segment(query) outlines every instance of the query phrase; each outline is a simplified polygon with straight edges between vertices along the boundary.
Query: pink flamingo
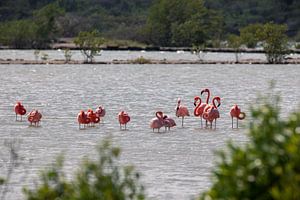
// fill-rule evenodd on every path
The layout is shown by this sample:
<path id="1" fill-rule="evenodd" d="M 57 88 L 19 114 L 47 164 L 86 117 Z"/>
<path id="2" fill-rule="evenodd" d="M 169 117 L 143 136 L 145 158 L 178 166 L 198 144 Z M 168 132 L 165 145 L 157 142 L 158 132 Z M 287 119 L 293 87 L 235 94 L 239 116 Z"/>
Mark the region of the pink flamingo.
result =
<path id="1" fill-rule="evenodd" d="M 194 112 L 194 116 L 198 117 L 199 116 L 201 120 L 201 127 L 203 126 L 202 123 L 202 117 L 204 108 L 206 105 L 207 104 L 202 104 L 202 101 L 200 97 L 198 96 L 197 95 L 194 99 L 194 105 L 195 107 Z"/>
<path id="2" fill-rule="evenodd" d="M 169 128 L 168 129 L 170 130 L 170 128 L 176 126 L 176 124 L 175 120 L 171 118 L 166 115 L 163 116 L 165 117 L 163 117 L 165 129 Z"/>
<path id="3" fill-rule="evenodd" d="M 159 111 L 157 111 L 155 115 L 157 116 L 151 120 L 150 123 L 150 128 L 152 128 L 154 133 L 154 129 L 159 129 L 158 130 L 159 133 L 160 128 L 164 126 L 165 124 L 163 117 L 163 112 Z"/>
<path id="4" fill-rule="evenodd" d="M 93 127 L 95 123 L 99 123 L 100 121 L 100 119 L 96 113 L 94 113 L 92 109 L 89 109 L 87 112 L 87 118 L 91 119 L 90 120 L 90 124 L 91 123 Z"/>
<path id="5" fill-rule="evenodd" d="M 238 120 L 242 120 L 245 119 L 246 115 L 243 111 L 242 113 L 240 109 L 238 106 L 238 105 L 235 104 L 232 108 L 231 107 L 230 113 L 232 120 L 232 129 L 233 127 L 233 119 L 234 117 L 237 118 L 237 127 L 235 128 L 238 128 Z"/>
<path id="6" fill-rule="evenodd" d="M 213 105 L 210 105 L 206 107 L 203 114 L 203 118 L 208 121 L 210 122 L 210 128 L 212 128 L 212 123 L 215 119 L 215 127 L 216 129 L 216 124 L 217 118 L 221 117 L 220 116 L 219 112 L 217 108 L 218 107 L 221 105 L 220 99 L 221 101 L 220 97 L 216 96 L 218 97 L 214 97 L 212 101 Z M 219 102 L 218 103 L 218 106 L 216 106 L 215 101 Z"/>
<path id="7" fill-rule="evenodd" d="M 28 115 L 28 120 L 30 123 L 31 126 L 33 122 L 34 124 L 34 126 L 39 126 L 39 123 L 42 117 L 42 114 L 37 110 L 32 110 Z"/>
<path id="8" fill-rule="evenodd" d="M 16 116 L 16 121 L 18 121 L 17 116 L 20 115 L 21 116 L 21 120 L 19 121 L 22 121 L 22 116 L 26 114 L 26 110 L 22 104 L 21 105 L 21 101 L 20 103 L 19 101 L 15 104 L 14 109 Z"/>
<path id="9" fill-rule="evenodd" d="M 185 115 L 186 116 L 190 116 L 189 112 L 186 106 L 181 105 L 181 101 L 180 98 L 178 98 L 176 110 L 176 116 L 178 117 L 182 117 L 182 126 L 183 128 L 183 123 Z"/>
<path id="10" fill-rule="evenodd" d="M 120 125 L 120 129 L 122 129 L 122 125 L 125 125 L 125 131 L 126 129 L 126 124 L 130 121 L 130 117 L 129 117 L 128 113 L 124 112 L 126 111 L 121 111 L 118 115 L 118 117 Z"/>
<path id="11" fill-rule="evenodd" d="M 100 121 L 102 117 L 103 118 L 105 116 L 106 112 L 104 108 L 105 107 L 99 106 L 95 111 L 95 112 L 100 119 Z"/>
<path id="12" fill-rule="evenodd" d="M 86 113 L 82 110 L 78 113 L 77 118 L 79 125 L 79 130 L 81 130 L 82 128 L 81 129 L 81 124 L 83 124 L 83 128 L 84 130 L 85 126 L 86 125 L 90 123 L 90 119 L 88 118 Z"/>

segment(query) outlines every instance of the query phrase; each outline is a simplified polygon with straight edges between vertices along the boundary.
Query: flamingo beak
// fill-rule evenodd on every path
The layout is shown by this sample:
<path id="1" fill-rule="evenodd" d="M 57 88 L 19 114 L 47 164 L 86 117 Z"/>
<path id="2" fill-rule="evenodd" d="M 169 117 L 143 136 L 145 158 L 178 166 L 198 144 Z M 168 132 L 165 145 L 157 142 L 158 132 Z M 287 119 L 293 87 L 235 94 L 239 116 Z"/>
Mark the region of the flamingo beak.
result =
<path id="1" fill-rule="evenodd" d="M 196 107 L 196 102 L 194 102 L 194 106 Z"/>
<path id="2" fill-rule="evenodd" d="M 218 102 L 218 106 L 217 106 L 218 108 L 221 104 L 221 102 Z"/>

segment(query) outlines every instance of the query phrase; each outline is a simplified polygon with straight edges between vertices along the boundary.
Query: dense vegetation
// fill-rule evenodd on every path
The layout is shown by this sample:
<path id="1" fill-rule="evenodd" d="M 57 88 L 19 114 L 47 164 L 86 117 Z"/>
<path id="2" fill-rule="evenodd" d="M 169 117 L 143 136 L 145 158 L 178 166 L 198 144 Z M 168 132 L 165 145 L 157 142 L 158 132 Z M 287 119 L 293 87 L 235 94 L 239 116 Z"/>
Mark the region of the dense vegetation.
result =
<path id="1" fill-rule="evenodd" d="M 5 45 L 9 45 L 16 48 L 42 48 L 61 37 L 74 37 L 78 35 L 80 31 L 89 31 L 96 30 L 101 33 L 103 37 L 113 39 L 123 39 L 139 41 L 149 44 L 163 46 L 189 46 L 205 43 L 212 46 L 218 46 L 220 40 L 226 39 L 228 34 L 237 34 L 241 28 L 245 27 L 250 24 L 275 22 L 277 24 L 287 24 L 287 35 L 296 40 L 300 41 L 300 1 L 296 0 L 246 0 L 242 1 L 230 0 L 188 0 L 184 1 L 176 0 L 38 0 L 7 0 L 0 2 L 0 44 Z"/>

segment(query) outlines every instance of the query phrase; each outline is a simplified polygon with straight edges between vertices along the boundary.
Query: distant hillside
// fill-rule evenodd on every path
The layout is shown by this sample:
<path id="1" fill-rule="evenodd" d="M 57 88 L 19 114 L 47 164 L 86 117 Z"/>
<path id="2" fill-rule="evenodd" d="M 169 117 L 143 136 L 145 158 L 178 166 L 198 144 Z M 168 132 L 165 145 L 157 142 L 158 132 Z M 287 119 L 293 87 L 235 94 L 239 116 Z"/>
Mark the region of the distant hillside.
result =
<path id="1" fill-rule="evenodd" d="M 120 39 L 143 40 L 143 36 L 141 30 L 144 26 L 147 20 L 149 9 L 154 2 L 160 0 L 0 0 L 0 23 L 7 22 L 12 20 L 29 19 L 33 18 L 33 13 L 50 3 L 57 2 L 60 7 L 65 11 L 65 14 L 58 19 L 60 26 L 60 33 L 61 37 L 74 37 L 81 31 L 97 29 L 107 37 Z M 296 36 L 298 33 L 298 39 L 300 39 L 299 26 L 300 28 L 300 0 L 245 0 L 241 1 L 233 0 L 205 0 L 205 6 L 210 9 L 219 11 L 222 13 L 224 21 L 224 33 L 237 33 L 239 28 L 243 27 L 251 23 L 263 23 L 273 21 L 276 23 L 286 23 L 288 26 L 288 36 Z"/>

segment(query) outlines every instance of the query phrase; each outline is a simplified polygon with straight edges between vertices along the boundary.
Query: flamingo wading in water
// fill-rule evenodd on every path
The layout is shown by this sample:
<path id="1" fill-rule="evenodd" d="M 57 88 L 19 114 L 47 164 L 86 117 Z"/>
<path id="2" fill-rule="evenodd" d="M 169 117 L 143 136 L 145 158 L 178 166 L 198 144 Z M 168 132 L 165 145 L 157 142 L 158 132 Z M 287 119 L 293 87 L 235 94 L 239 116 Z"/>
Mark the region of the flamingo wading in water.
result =
<path id="1" fill-rule="evenodd" d="M 122 130 L 122 125 L 123 125 L 125 126 L 125 130 L 126 130 L 126 125 L 130 120 L 130 116 L 125 111 L 121 111 L 118 115 L 118 119 L 120 124 L 120 130 Z"/>
<path id="2" fill-rule="evenodd" d="M 95 110 L 95 112 L 100 119 L 100 121 L 102 117 L 103 118 L 105 116 L 106 112 L 104 107 L 100 106 Z"/>
<path id="3" fill-rule="evenodd" d="M 42 114 L 37 110 L 32 110 L 28 115 L 28 120 L 30 123 L 31 126 L 33 122 L 34 124 L 34 126 L 39 126 L 39 123 L 42 117 Z"/>
<path id="4" fill-rule="evenodd" d="M 79 124 L 79 130 L 85 129 L 85 126 L 90 123 L 90 120 L 87 115 L 82 109 L 78 114 L 77 116 L 77 120 Z M 81 128 L 81 124 L 83 124 L 83 128 Z"/>
<path id="5" fill-rule="evenodd" d="M 26 110 L 22 104 L 21 105 L 21 101 L 20 103 L 19 101 L 15 104 L 14 109 L 16 116 L 16 121 L 18 121 L 18 115 L 19 115 L 21 116 L 21 120 L 19 121 L 22 121 L 22 116 L 25 115 L 26 114 Z"/>
<path id="6" fill-rule="evenodd" d="M 95 112 L 94 113 L 92 109 L 89 109 L 87 112 L 87 118 L 91 119 L 90 120 L 91 126 L 94 126 L 95 123 L 99 123 L 100 121 L 100 117 L 98 117 L 98 116 Z"/>
<path id="7" fill-rule="evenodd" d="M 163 116 L 163 117 L 165 129 L 166 131 L 167 127 L 169 131 L 171 129 L 169 128 L 176 126 L 176 124 L 175 120 L 171 118 L 166 115 Z"/>
<path id="8" fill-rule="evenodd" d="M 203 118 L 208 121 L 210 122 L 210 128 L 212 128 L 212 124 L 215 119 L 215 129 L 216 127 L 216 122 L 217 118 L 221 117 L 220 116 L 219 112 L 217 108 L 221 105 L 220 97 L 216 96 L 218 97 L 214 97 L 212 101 L 213 105 L 210 105 L 206 107 L 203 114 Z M 218 103 L 218 104 L 216 107 L 215 101 L 219 102 Z"/>
<path id="9" fill-rule="evenodd" d="M 176 110 L 176 115 L 177 117 L 181 117 L 182 119 L 182 126 L 183 128 L 183 123 L 185 115 L 186 116 L 190 116 L 189 112 L 186 106 L 181 105 L 181 102 L 180 97 L 177 102 L 177 107 L 175 108 Z"/>
<path id="10" fill-rule="evenodd" d="M 237 118 L 236 124 L 236 128 L 238 128 L 238 120 L 241 120 L 245 119 L 246 115 L 243 111 L 242 113 L 240 109 L 238 106 L 238 105 L 235 104 L 235 105 L 231 108 L 230 113 L 232 120 L 232 129 L 233 127 L 233 118 Z"/>
<path id="11" fill-rule="evenodd" d="M 155 115 L 157 116 L 151 120 L 150 123 L 150 128 L 152 128 L 154 133 L 154 129 L 159 129 L 158 130 L 159 133 L 160 128 L 164 126 L 165 125 L 163 116 L 163 112 L 159 111 L 157 111 Z"/>

